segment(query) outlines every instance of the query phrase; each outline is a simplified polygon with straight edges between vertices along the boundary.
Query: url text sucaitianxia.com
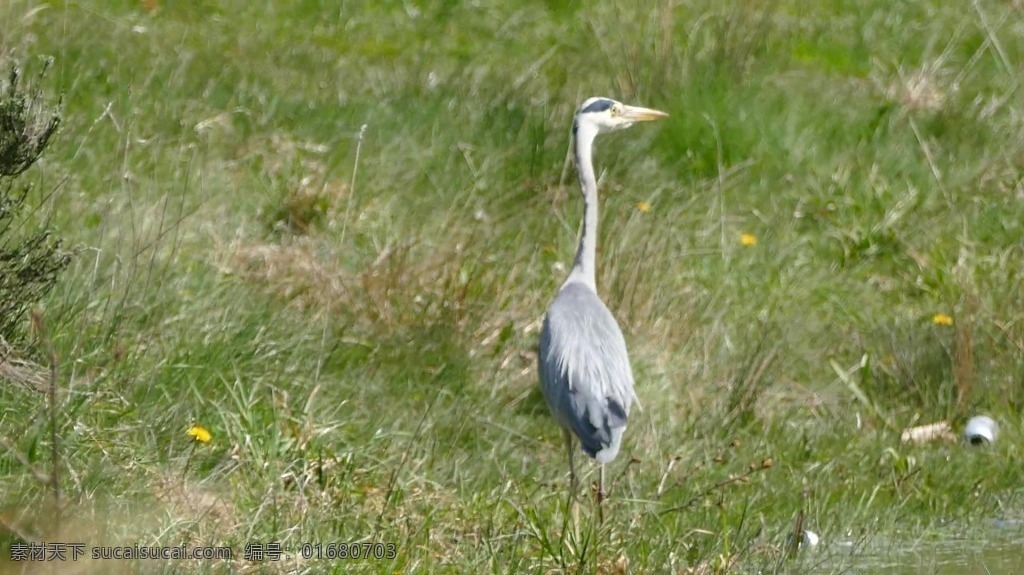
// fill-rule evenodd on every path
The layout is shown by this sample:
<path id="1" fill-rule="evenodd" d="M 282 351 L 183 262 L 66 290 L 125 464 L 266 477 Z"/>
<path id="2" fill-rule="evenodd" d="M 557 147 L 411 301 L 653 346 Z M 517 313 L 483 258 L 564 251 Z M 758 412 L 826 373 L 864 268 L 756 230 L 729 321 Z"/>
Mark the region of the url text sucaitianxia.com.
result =
<path id="1" fill-rule="evenodd" d="M 96 560 L 171 560 L 200 559 L 204 560 L 231 559 L 234 553 L 230 547 L 221 547 L 203 546 L 191 547 L 183 545 L 179 546 L 94 546 L 87 550 L 85 543 L 44 542 L 46 543 L 13 543 L 10 548 L 12 561 L 77 561 L 86 557 Z"/>

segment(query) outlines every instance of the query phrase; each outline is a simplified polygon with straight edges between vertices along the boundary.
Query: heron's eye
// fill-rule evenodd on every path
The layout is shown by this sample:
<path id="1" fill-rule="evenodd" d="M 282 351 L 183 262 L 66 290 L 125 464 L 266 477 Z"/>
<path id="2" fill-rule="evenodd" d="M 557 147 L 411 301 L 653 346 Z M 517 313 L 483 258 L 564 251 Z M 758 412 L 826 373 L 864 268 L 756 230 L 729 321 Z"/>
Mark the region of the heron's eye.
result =
<path id="1" fill-rule="evenodd" d="M 615 117 L 619 115 L 621 111 L 619 105 L 618 107 L 617 105 L 610 108 L 610 113 L 612 117 Z"/>

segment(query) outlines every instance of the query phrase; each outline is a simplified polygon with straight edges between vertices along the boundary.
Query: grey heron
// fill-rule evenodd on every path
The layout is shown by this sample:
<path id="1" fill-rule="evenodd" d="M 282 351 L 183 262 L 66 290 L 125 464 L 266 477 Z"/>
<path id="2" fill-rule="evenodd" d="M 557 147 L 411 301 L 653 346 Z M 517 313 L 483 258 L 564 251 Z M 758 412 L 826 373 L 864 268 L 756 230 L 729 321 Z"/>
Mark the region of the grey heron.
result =
<path id="1" fill-rule="evenodd" d="M 576 111 L 573 127 L 575 157 L 584 205 L 583 228 L 571 271 L 559 290 L 545 317 L 539 342 L 538 367 L 541 388 L 550 411 L 563 430 L 570 466 L 570 500 L 576 495 L 577 483 L 572 435 L 578 439 L 583 451 L 599 463 L 598 506 L 604 499 L 604 465 L 616 458 L 635 394 L 633 377 L 625 341 L 616 321 L 596 291 L 595 268 L 598 216 L 597 182 L 592 161 L 593 142 L 598 135 L 626 128 L 637 122 L 665 118 L 667 114 L 657 110 L 625 105 L 612 99 L 597 97 L 585 100 Z"/>

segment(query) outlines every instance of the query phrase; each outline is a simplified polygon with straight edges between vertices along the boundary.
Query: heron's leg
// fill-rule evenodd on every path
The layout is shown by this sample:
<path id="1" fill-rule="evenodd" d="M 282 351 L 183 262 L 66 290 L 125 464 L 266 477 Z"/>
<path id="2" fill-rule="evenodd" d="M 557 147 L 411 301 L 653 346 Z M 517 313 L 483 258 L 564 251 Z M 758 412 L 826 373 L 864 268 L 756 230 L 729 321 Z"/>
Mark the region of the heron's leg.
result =
<path id="1" fill-rule="evenodd" d="M 575 466 L 575 454 L 572 433 L 568 430 L 564 430 L 565 441 L 570 470 L 570 484 L 569 495 L 566 502 L 567 508 L 566 512 L 567 522 L 571 516 L 573 534 L 575 537 L 574 541 L 580 541 L 580 536 L 579 529 L 580 523 L 578 515 L 580 509 L 576 504 L 576 496 L 578 487 Z M 563 531 L 563 536 L 565 535 L 565 531 Z"/>
<path id="2" fill-rule="evenodd" d="M 575 452 L 573 448 L 572 434 L 568 429 L 564 429 L 564 434 L 570 470 L 570 498 L 575 498 L 577 491 L 577 480 L 575 466 Z"/>
<path id="3" fill-rule="evenodd" d="M 605 466 L 603 463 L 599 465 L 599 483 L 597 497 L 599 524 L 603 524 L 603 502 L 606 496 L 604 485 L 604 476 Z"/>

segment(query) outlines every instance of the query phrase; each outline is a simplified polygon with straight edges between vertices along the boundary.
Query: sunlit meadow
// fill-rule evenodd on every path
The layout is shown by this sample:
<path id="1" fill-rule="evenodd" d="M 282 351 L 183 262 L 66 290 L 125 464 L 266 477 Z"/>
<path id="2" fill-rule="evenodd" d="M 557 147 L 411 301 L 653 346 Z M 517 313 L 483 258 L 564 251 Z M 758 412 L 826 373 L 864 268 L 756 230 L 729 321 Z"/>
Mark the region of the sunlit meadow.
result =
<path id="1" fill-rule="evenodd" d="M 0 1 L 0 70 L 54 60 L 40 86 L 55 99 L 64 93 L 64 123 L 50 150 L 24 180 L 34 186 L 33 223 L 49 222 L 75 256 L 54 292 L 38 304 L 38 326 L 25 319 L 25 359 L 57 372 L 54 410 L 36 386 L 0 379 L 0 572 L 685 573 L 857 572 L 864 558 L 927 541 L 979 537 L 996 519 L 1019 535 L 1022 506 L 1019 414 L 1024 397 L 1024 107 L 1024 9 L 1019 2 L 866 1 L 352 2 L 37 2 Z M 573 108 L 592 94 L 665 110 L 671 118 L 600 139 L 595 156 L 602 182 L 598 288 L 626 334 L 640 402 L 611 473 L 610 500 L 601 526 L 588 493 L 575 514 L 566 509 L 567 469 L 561 437 L 538 392 L 535 350 L 542 315 L 572 262 L 582 205 L 567 148 Z M 10 548 L 23 540 L 104 545 L 231 546 L 231 560 L 10 562 Z M 998 441 L 979 450 L 942 437 L 919 445 L 900 443 L 903 429 L 947 420 L 957 435 L 968 416 L 986 412 L 1002 424 Z M 319 559 L 302 546 L 352 542 L 391 544 L 393 558 Z M 795 551 L 786 538 L 801 526 L 822 536 L 819 547 Z M 279 561 L 248 561 L 246 544 L 280 543 Z"/>

